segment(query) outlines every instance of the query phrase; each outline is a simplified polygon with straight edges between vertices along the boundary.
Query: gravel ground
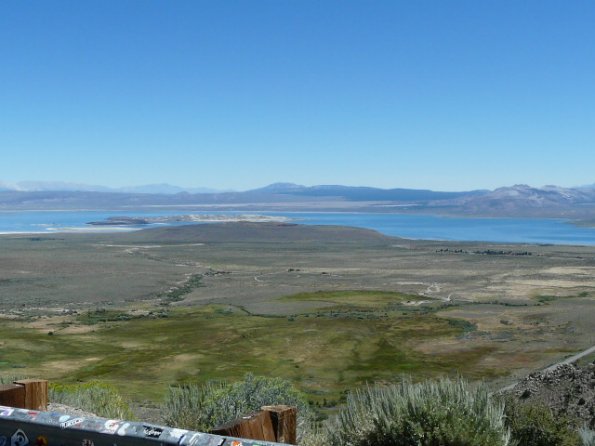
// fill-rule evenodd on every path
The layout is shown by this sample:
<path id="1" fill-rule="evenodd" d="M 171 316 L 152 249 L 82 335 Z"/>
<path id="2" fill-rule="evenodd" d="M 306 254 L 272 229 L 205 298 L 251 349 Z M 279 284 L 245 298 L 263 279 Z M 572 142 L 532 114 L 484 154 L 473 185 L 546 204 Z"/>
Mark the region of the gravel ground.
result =
<path id="1" fill-rule="evenodd" d="M 56 403 L 49 403 L 47 411 L 52 412 L 60 412 L 69 415 L 73 416 L 90 417 L 97 417 L 97 415 L 80 409 L 65 405 Z"/>
<path id="2" fill-rule="evenodd" d="M 132 407 L 136 419 L 147 422 L 158 424 L 163 424 L 164 422 L 159 408 L 153 406 L 144 405 L 140 406 L 136 406 Z M 49 403 L 48 406 L 47 411 L 64 413 L 72 416 L 83 417 L 99 417 L 98 415 L 73 407 L 62 404 L 54 403 Z"/>
<path id="3" fill-rule="evenodd" d="M 595 364 L 591 364 L 581 367 L 571 364 L 563 364 L 554 369 L 531 374 L 521 381 L 509 392 L 521 401 L 533 403 L 541 403 L 551 408 L 555 415 L 566 415 L 578 419 L 592 429 L 595 429 Z"/>

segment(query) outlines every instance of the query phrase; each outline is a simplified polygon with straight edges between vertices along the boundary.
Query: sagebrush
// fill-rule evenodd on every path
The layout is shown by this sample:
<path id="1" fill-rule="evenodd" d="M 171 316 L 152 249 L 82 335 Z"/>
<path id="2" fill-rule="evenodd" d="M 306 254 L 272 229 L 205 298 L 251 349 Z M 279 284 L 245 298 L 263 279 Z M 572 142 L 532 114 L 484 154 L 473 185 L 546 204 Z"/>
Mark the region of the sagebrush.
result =
<path id="1" fill-rule="evenodd" d="M 505 402 L 506 425 L 510 428 L 512 437 L 517 444 L 523 446 L 578 446 L 581 444 L 578 433 L 572 428 L 573 422 L 567 417 L 559 415 L 554 416 L 549 407 L 536 403 L 529 404 L 520 402 L 512 398 L 507 398 Z"/>
<path id="2" fill-rule="evenodd" d="M 218 426 L 252 412 L 260 410 L 262 406 L 283 404 L 298 407 L 298 440 L 302 437 L 304 432 L 314 417 L 313 412 L 310 408 L 303 394 L 294 388 L 290 382 L 279 378 L 271 378 L 247 374 L 244 380 L 230 384 L 226 382 L 214 381 L 202 385 L 194 383 L 169 387 L 162 410 L 165 423 L 171 426 L 200 431 L 209 431 Z"/>
<path id="3" fill-rule="evenodd" d="M 595 446 L 595 431 L 585 428 L 581 428 L 579 431 L 579 435 L 581 439 L 582 443 L 582 446 Z"/>
<path id="4" fill-rule="evenodd" d="M 414 384 L 407 380 L 393 385 L 368 387 L 354 392 L 348 395 L 346 407 L 326 425 L 324 442 L 318 444 L 350 446 L 503 446 L 510 444 L 510 433 L 505 425 L 504 408 L 503 403 L 492 399 L 486 386 L 482 385 L 473 386 L 462 379 L 455 380 L 443 379 L 438 381 L 428 381 Z"/>
<path id="5" fill-rule="evenodd" d="M 129 405 L 119 393 L 116 388 L 108 384 L 95 381 L 78 384 L 50 384 L 49 389 L 49 401 L 55 403 L 63 404 L 89 412 L 101 417 L 130 420 L 134 419 L 134 415 Z"/>

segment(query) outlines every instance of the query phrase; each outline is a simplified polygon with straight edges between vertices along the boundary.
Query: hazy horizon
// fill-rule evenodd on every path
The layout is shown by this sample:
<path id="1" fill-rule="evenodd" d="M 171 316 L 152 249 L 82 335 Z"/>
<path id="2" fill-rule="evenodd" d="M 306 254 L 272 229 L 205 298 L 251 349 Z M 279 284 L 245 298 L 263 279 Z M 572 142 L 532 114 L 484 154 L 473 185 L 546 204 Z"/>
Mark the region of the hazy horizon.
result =
<path id="1" fill-rule="evenodd" d="M 562 186 L 554 184 L 533 185 L 525 183 L 509 184 L 503 184 L 495 188 L 479 188 L 463 190 L 451 190 L 443 188 L 437 188 L 433 189 L 426 187 L 410 188 L 398 185 L 383 188 L 372 186 L 365 184 L 332 184 L 328 183 L 312 184 L 300 184 L 282 181 L 279 181 L 267 184 L 262 184 L 256 187 L 248 189 L 233 189 L 229 188 L 219 189 L 198 185 L 189 186 L 185 185 L 165 183 L 130 184 L 123 186 L 116 186 L 101 184 L 72 183 L 61 181 L 36 181 L 30 180 L 14 182 L 15 183 L 0 180 L 0 190 L 4 188 L 16 191 L 95 191 L 118 192 L 129 192 L 135 189 L 150 188 L 168 188 L 177 189 L 199 193 L 245 192 L 277 185 L 293 185 L 301 187 L 333 186 L 344 187 L 368 187 L 380 189 L 411 189 L 428 190 L 448 192 L 463 192 L 468 191 L 491 190 L 520 186 L 528 186 L 532 188 L 558 187 L 569 188 L 594 187 L 595 183 L 569 186 Z"/>

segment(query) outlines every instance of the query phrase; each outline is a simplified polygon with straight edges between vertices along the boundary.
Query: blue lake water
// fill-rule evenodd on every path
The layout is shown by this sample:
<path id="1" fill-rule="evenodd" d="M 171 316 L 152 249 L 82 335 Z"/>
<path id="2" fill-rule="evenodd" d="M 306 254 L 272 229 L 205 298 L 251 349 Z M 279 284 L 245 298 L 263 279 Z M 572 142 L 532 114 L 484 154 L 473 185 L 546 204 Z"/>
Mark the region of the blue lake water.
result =
<path id="1" fill-rule="evenodd" d="M 308 224 L 343 225 L 373 229 L 387 235 L 415 239 L 465 241 L 585 245 L 595 245 L 595 228 L 589 228 L 576 226 L 565 220 L 557 219 L 468 218 L 461 218 L 425 215 L 352 213 L 249 212 L 252 214 L 288 217 L 297 223 Z M 145 217 L 192 214 L 242 215 L 242 212 L 195 212 L 175 210 L 155 211 L 0 211 L 0 233 L 44 233 L 93 231 L 98 232 L 113 232 L 146 228 L 148 226 L 128 227 L 100 226 L 91 226 L 86 223 L 93 221 L 98 221 L 115 216 Z"/>

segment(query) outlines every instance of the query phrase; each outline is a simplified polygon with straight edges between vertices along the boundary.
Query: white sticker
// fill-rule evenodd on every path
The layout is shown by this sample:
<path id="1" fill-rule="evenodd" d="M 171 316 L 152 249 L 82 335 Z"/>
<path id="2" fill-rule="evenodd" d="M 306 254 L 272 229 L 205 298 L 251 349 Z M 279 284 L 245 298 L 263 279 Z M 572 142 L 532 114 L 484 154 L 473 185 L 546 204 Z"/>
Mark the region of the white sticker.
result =
<path id="1" fill-rule="evenodd" d="M 80 424 L 84 421 L 84 418 L 73 418 L 60 424 L 60 427 L 64 429 L 70 427 Z"/>
<path id="2" fill-rule="evenodd" d="M 125 424 L 121 426 L 117 432 L 118 435 L 123 436 L 127 434 L 127 430 L 130 426 L 130 423 L 125 423 Z"/>
<path id="3" fill-rule="evenodd" d="M 7 407 L 3 406 L 0 406 L 0 416 L 6 417 L 11 416 L 15 409 Z"/>
<path id="4" fill-rule="evenodd" d="M 107 420 L 104 425 L 105 429 L 103 432 L 114 434 L 116 433 L 120 424 L 120 420 Z"/>
<path id="5" fill-rule="evenodd" d="M 26 446 L 30 443 L 25 433 L 20 429 L 19 429 L 12 435 L 11 440 L 11 446 Z"/>
<path id="6" fill-rule="evenodd" d="M 181 429 L 177 428 L 172 428 L 169 433 L 170 433 L 170 436 L 175 437 L 173 438 L 179 439 L 183 437 L 184 435 L 188 433 L 188 430 Z"/>

